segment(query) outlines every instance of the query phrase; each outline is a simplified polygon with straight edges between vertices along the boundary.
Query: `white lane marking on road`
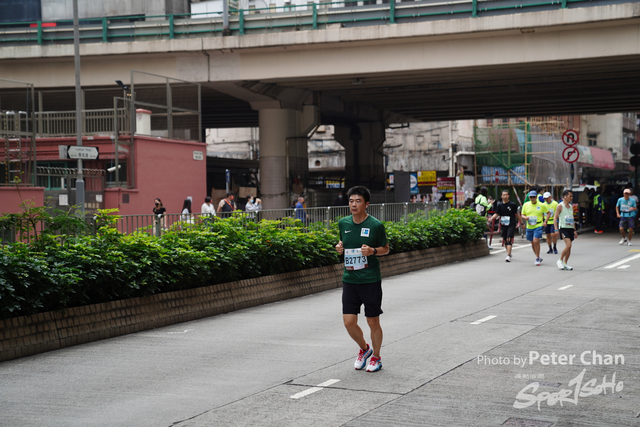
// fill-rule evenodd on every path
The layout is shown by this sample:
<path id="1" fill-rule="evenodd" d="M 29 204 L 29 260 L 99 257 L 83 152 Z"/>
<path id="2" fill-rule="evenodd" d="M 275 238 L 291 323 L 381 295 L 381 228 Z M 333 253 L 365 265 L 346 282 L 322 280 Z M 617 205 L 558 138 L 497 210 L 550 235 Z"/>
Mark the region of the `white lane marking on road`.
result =
<path id="1" fill-rule="evenodd" d="M 189 329 L 185 330 L 181 332 L 169 332 L 166 334 L 182 334 L 186 333 L 190 331 L 192 331 L 192 329 Z"/>
<path id="2" fill-rule="evenodd" d="M 339 379 L 331 379 L 327 381 L 320 384 L 319 384 L 315 387 L 310 388 L 298 393 L 291 396 L 289 397 L 292 399 L 298 399 L 316 392 L 321 390 L 324 388 L 334 384 L 340 381 Z"/>
<path id="3" fill-rule="evenodd" d="M 638 254 L 624 259 L 620 261 L 614 263 L 603 268 L 609 269 L 614 268 L 627 263 L 627 262 L 640 258 L 640 254 Z"/>
<path id="4" fill-rule="evenodd" d="M 621 265 L 623 266 L 619 266 L 618 269 L 625 269 L 630 267 L 632 265 Z"/>
<path id="5" fill-rule="evenodd" d="M 512 250 L 513 250 L 530 247 L 531 245 L 529 244 L 527 245 L 518 245 L 520 246 L 513 245 Z M 494 254 L 504 252 L 506 252 L 506 248 L 502 249 L 494 250 L 491 250 L 490 254 Z"/>
<path id="6" fill-rule="evenodd" d="M 492 319 L 498 316 L 494 315 L 491 315 L 493 316 L 488 316 L 482 319 L 475 321 L 476 322 L 472 322 L 469 324 L 476 325 L 477 325 Z"/>
<path id="7" fill-rule="evenodd" d="M 565 286 L 557 289 L 560 290 L 564 290 L 569 288 L 573 286 L 574 285 L 569 285 Z"/>

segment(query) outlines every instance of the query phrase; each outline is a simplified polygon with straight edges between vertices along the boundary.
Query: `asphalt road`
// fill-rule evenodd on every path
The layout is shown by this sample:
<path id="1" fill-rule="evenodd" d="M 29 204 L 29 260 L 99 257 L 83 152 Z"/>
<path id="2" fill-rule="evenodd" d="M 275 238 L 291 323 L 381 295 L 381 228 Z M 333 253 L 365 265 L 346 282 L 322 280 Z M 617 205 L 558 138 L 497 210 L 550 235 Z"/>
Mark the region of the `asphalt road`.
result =
<path id="1" fill-rule="evenodd" d="M 382 352 L 383 369 L 375 374 L 352 369 L 357 348 L 341 325 L 341 291 L 337 289 L 318 294 L 33 356 L 0 364 L 0 426 L 161 426 L 197 427 L 214 426 L 608 426 L 640 426 L 640 280 L 640 246 L 619 246 L 617 233 L 610 233 L 580 235 L 570 260 L 573 271 L 559 271 L 555 264 L 557 256 L 543 255 L 544 263 L 536 268 L 531 248 L 518 239 L 511 264 L 504 261 L 504 252 L 495 241 L 491 256 L 384 279 L 383 325 L 385 337 Z"/>

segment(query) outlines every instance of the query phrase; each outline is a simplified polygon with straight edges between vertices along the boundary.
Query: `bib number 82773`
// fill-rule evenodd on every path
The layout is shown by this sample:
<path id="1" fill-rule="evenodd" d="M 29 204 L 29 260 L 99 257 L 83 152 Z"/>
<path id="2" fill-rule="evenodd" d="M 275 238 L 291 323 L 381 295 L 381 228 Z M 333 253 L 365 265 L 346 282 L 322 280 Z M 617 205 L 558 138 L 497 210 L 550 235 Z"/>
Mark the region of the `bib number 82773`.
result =
<path id="1" fill-rule="evenodd" d="M 344 265 L 347 270 L 358 270 L 363 269 L 368 267 L 368 262 L 367 257 L 362 255 L 361 249 L 344 249 Z"/>

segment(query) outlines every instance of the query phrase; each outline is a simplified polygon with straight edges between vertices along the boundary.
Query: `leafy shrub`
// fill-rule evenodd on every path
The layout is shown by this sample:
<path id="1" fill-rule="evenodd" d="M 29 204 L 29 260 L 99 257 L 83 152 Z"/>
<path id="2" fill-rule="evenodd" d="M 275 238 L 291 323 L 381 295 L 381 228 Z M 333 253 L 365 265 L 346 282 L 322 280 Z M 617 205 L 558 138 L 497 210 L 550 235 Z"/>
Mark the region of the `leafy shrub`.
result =
<path id="1" fill-rule="evenodd" d="M 341 261 L 334 248 L 339 239 L 337 222 L 328 229 L 322 223 L 305 228 L 301 221 L 288 218 L 277 221 L 264 221 L 256 224 L 237 217 L 173 228 L 158 238 L 144 231 L 126 235 L 119 233 L 115 226 L 118 217 L 107 210 L 95 219 L 99 227 L 95 235 L 66 238 L 53 234 L 51 239 L 40 239 L 30 246 L 20 243 L 0 247 L 0 318 L 22 315 L 114 300 L 152 295 L 156 293 L 208 286 L 214 284 L 335 264 Z M 391 253 L 402 252 L 475 241 L 481 238 L 486 226 L 486 219 L 469 210 L 450 210 L 445 214 L 432 214 L 427 221 L 421 216 L 412 217 L 409 224 L 385 222 Z"/>

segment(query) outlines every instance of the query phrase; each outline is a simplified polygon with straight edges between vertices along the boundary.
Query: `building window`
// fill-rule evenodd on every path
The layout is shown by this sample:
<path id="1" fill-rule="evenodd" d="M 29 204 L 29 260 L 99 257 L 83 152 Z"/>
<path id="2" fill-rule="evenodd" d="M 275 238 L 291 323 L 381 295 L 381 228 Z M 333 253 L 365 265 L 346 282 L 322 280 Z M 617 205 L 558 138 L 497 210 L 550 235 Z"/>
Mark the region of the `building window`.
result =
<path id="1" fill-rule="evenodd" d="M 597 145 L 597 134 L 588 134 L 587 137 L 588 142 L 588 146 L 592 147 L 596 147 Z"/>
<path id="2" fill-rule="evenodd" d="M 635 141 L 634 135 L 633 134 L 628 132 L 624 132 L 623 135 L 623 148 L 629 148 Z"/>

